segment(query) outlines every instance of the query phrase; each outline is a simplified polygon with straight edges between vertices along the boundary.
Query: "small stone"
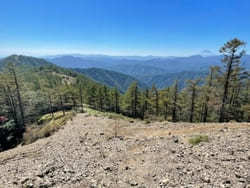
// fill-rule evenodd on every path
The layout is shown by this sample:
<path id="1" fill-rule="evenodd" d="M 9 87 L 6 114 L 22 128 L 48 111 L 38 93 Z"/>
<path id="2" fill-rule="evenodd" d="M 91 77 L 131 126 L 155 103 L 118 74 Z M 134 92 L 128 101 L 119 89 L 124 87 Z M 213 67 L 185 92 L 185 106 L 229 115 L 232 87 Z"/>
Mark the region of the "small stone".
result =
<path id="1" fill-rule="evenodd" d="M 130 180 L 130 185 L 133 186 L 133 187 L 138 185 L 138 183 L 134 180 Z"/>
<path id="2" fill-rule="evenodd" d="M 29 179 L 28 177 L 24 177 L 23 179 L 22 177 L 21 184 L 25 184 Z"/>
<path id="3" fill-rule="evenodd" d="M 118 136 L 118 137 L 122 142 L 124 139 L 124 137 L 122 136 Z"/>
<path id="4" fill-rule="evenodd" d="M 227 180 L 223 181 L 223 184 L 231 184 L 231 181 L 230 180 Z"/>
<path id="5" fill-rule="evenodd" d="M 107 171 L 111 172 L 112 171 L 112 167 L 108 166 L 104 167 L 104 170 Z"/>
<path id="6" fill-rule="evenodd" d="M 209 178 L 205 177 L 206 178 L 202 178 L 202 181 L 206 183 L 210 183 L 211 181 Z"/>
<path id="7" fill-rule="evenodd" d="M 170 179 L 166 178 L 162 180 L 161 180 L 159 184 L 161 185 L 159 186 L 167 186 L 168 182 L 169 184 L 169 180 Z"/>
<path id="8" fill-rule="evenodd" d="M 31 183 L 29 184 L 28 184 L 24 187 L 29 188 L 33 188 L 35 186 Z"/>
<path id="9" fill-rule="evenodd" d="M 178 143 L 179 141 L 180 140 L 176 137 L 173 137 L 173 139 L 174 143 Z"/>
<path id="10" fill-rule="evenodd" d="M 44 177 L 44 174 L 41 172 L 40 172 L 36 174 L 37 177 L 42 178 Z"/>
<path id="11" fill-rule="evenodd" d="M 104 135 L 103 131 L 102 133 L 101 131 L 100 135 Z"/>
<path id="12" fill-rule="evenodd" d="M 99 144 L 99 142 L 96 142 L 91 145 L 94 146 L 95 146 Z"/>
<path id="13" fill-rule="evenodd" d="M 206 168 L 204 169 L 210 169 L 210 166 L 208 165 L 203 166 Z"/>
<path id="14" fill-rule="evenodd" d="M 239 175 L 241 174 L 235 173 L 235 175 L 237 178 L 241 178 L 243 176 Z"/>
<path id="15" fill-rule="evenodd" d="M 239 178 L 238 181 L 242 183 L 245 183 L 247 181 L 243 178 Z"/>
<path id="16" fill-rule="evenodd" d="M 175 154 L 173 153 L 176 153 L 176 151 L 172 149 L 171 152 L 171 153 Z"/>

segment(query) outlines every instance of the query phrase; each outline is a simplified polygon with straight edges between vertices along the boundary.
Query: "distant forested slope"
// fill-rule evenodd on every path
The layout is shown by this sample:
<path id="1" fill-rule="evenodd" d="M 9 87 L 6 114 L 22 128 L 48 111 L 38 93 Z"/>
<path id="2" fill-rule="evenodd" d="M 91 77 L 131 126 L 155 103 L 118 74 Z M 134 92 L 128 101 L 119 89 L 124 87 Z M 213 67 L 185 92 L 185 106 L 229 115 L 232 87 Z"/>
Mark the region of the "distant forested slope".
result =
<path id="1" fill-rule="evenodd" d="M 157 88 L 162 89 L 170 86 L 177 80 L 178 80 L 180 89 L 181 88 L 184 88 L 187 80 L 192 80 L 198 78 L 204 78 L 207 76 L 208 72 L 202 71 L 198 72 L 190 71 L 181 71 L 183 72 L 171 73 L 166 73 L 161 75 L 149 76 L 141 77 L 140 80 L 144 81 L 148 86 L 152 86 L 154 84 Z"/>
<path id="2" fill-rule="evenodd" d="M 97 68 L 90 68 L 88 69 L 73 69 L 77 72 L 81 73 L 98 82 L 102 84 L 104 84 L 112 88 L 117 88 L 119 91 L 124 92 L 126 91 L 131 84 L 131 83 L 135 82 L 139 82 L 138 83 L 139 88 L 143 89 L 147 88 L 147 85 L 142 82 L 138 81 L 138 80 L 131 76 L 127 75 L 117 72 L 103 69 Z"/>

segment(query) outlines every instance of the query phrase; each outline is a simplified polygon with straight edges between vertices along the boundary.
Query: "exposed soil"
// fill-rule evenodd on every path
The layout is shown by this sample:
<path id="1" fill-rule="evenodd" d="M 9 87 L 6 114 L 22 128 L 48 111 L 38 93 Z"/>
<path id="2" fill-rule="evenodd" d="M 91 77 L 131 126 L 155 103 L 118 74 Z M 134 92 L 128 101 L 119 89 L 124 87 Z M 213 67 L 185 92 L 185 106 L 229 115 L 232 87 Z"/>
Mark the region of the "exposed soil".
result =
<path id="1" fill-rule="evenodd" d="M 0 153 L 0 188 L 13 187 L 85 187 L 99 188 L 104 187 L 124 188 L 131 187 L 145 188 L 164 187 L 214 187 L 250 188 L 250 123 L 233 123 L 217 124 L 213 123 L 201 124 L 178 123 L 162 122 L 147 124 L 140 121 L 131 122 L 124 120 L 114 120 L 103 117 L 88 116 L 87 114 L 78 114 L 73 120 L 68 122 L 63 128 L 50 137 L 39 140 L 32 144 L 24 146 L 20 146 L 14 149 Z M 210 142 L 203 142 L 194 146 L 188 143 L 189 138 L 195 135 L 207 135 Z"/>

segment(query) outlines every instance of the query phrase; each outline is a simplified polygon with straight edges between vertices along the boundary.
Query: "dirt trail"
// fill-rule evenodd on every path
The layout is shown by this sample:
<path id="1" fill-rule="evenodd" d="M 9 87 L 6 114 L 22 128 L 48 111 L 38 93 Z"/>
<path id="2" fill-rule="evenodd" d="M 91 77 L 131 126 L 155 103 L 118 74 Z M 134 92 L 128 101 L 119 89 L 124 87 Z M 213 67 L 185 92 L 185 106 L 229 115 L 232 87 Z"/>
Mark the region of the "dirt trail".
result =
<path id="1" fill-rule="evenodd" d="M 5 187 L 117 187 L 220 187 L 245 187 L 250 186 L 250 123 L 233 123 L 217 124 L 213 123 L 199 124 L 159 122 L 146 124 L 140 121 L 136 121 L 132 123 L 125 120 L 121 120 L 117 121 L 103 117 L 96 117 L 85 114 L 78 114 L 73 120 L 69 122 L 60 130 L 51 137 L 39 140 L 32 144 L 24 146 L 20 146 L 14 149 L 0 153 L 0 188 Z M 187 141 L 191 136 L 199 134 L 208 135 L 209 139 L 208 143 L 201 143 L 195 146 L 190 145 Z M 117 123 L 117 137 L 114 137 Z"/>

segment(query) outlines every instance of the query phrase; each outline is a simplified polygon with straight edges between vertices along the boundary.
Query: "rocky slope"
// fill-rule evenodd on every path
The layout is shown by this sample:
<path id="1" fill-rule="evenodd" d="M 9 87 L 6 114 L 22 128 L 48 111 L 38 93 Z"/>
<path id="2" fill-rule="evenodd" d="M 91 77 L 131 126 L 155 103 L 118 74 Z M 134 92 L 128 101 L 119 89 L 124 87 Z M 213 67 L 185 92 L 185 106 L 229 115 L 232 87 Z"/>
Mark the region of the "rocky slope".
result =
<path id="1" fill-rule="evenodd" d="M 114 120 L 103 117 L 96 117 L 85 114 L 79 114 L 70 122 L 52 136 L 38 141 L 30 145 L 23 146 L 4 152 L 0 153 L 0 188 L 11 187 L 104 187 L 141 187 L 225 187 L 235 187 L 239 188 L 250 187 L 250 123 L 206 124 L 170 123 L 166 122 L 147 124 L 139 121 L 131 122 L 123 120 Z M 208 135 L 209 142 L 204 142 L 194 146 L 188 143 L 188 139 L 193 135 L 199 135 L 197 134 Z"/>

